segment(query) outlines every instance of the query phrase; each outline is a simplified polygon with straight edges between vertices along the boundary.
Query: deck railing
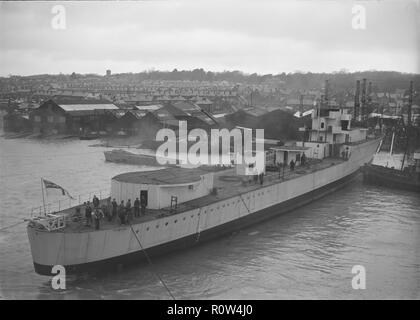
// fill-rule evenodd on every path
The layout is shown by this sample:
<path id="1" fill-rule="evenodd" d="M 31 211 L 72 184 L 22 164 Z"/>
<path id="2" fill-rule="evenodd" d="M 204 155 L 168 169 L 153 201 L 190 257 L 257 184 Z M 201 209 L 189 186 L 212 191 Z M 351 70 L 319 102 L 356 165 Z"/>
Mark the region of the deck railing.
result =
<path id="1" fill-rule="evenodd" d="M 51 214 L 59 212 L 76 206 L 81 205 L 85 202 L 90 201 L 92 204 L 93 196 L 95 195 L 100 199 L 98 200 L 107 199 L 110 195 L 110 190 L 100 190 L 77 196 L 73 199 L 69 198 L 60 200 L 55 202 L 45 203 L 45 207 L 42 205 L 31 208 L 31 217 L 35 216 L 39 216 L 47 214 Z"/>

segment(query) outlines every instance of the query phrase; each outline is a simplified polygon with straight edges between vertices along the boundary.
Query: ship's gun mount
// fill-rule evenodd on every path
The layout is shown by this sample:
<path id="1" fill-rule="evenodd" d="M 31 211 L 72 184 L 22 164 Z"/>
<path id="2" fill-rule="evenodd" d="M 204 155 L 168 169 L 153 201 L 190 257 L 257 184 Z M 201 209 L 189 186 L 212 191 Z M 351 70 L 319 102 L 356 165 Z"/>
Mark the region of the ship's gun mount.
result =
<path id="1" fill-rule="evenodd" d="M 35 228 L 40 230 L 53 231 L 64 229 L 66 225 L 66 217 L 63 215 L 48 214 L 45 216 L 36 217 L 29 219 L 28 218 L 29 224 L 29 225 L 34 227 Z"/>

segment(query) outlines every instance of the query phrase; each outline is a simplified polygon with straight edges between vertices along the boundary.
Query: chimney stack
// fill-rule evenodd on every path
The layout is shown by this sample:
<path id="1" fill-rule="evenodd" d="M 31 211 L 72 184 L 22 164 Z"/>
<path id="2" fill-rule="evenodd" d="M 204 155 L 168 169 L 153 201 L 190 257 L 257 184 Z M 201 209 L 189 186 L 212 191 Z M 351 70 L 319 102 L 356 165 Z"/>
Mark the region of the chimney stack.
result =
<path id="1" fill-rule="evenodd" d="M 330 106 L 329 105 L 329 80 L 325 80 L 324 99 L 326 107 Z"/>
<path id="2" fill-rule="evenodd" d="M 354 117 L 355 121 L 359 121 L 360 111 L 360 80 L 357 80 L 356 83 L 356 89 L 354 101 Z"/>

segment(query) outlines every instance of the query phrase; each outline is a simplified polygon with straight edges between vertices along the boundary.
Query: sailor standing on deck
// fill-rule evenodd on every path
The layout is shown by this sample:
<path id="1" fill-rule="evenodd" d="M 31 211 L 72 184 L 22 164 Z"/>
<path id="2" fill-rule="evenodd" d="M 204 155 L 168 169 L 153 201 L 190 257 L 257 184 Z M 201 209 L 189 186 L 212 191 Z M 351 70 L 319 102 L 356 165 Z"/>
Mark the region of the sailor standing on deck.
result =
<path id="1" fill-rule="evenodd" d="M 141 211 L 141 215 L 143 215 L 144 216 L 146 212 L 146 199 L 144 195 L 142 196 L 141 197 L 140 203 Z"/>
<path id="2" fill-rule="evenodd" d="M 131 221 L 133 217 L 132 214 L 131 199 L 128 199 L 127 203 L 126 204 L 126 209 L 127 221 Z"/>
<path id="3" fill-rule="evenodd" d="M 304 166 L 306 161 L 306 156 L 304 152 L 301 157 L 301 166 Z"/>
<path id="4" fill-rule="evenodd" d="M 118 208 L 118 215 L 120 220 L 120 224 L 125 224 L 125 210 L 124 201 L 122 200 Z"/>
<path id="5" fill-rule="evenodd" d="M 134 200 L 134 215 L 135 217 L 139 217 L 140 215 L 140 203 L 139 198 L 136 198 L 135 202 Z"/>
<path id="6" fill-rule="evenodd" d="M 115 217 L 117 216 L 117 211 L 118 205 L 115 199 L 116 198 L 114 198 L 111 204 L 112 206 L 112 220 L 116 218 Z"/>
<path id="7" fill-rule="evenodd" d="M 97 195 L 94 195 L 93 200 L 93 204 L 95 208 L 98 208 L 99 206 L 99 199 L 95 196 Z"/>
<path id="8" fill-rule="evenodd" d="M 295 161 L 294 163 L 293 158 L 290 162 L 290 170 L 293 171 L 294 171 L 295 165 Z"/>
<path id="9" fill-rule="evenodd" d="M 86 226 L 90 226 L 92 222 L 92 209 L 90 205 L 90 203 L 88 200 L 85 207 Z"/>
<path id="10" fill-rule="evenodd" d="M 101 210 L 97 208 L 95 208 L 93 212 L 93 217 L 95 224 L 95 229 L 98 230 L 99 230 L 100 226 L 100 220 L 102 217 L 103 216 Z"/>
<path id="11" fill-rule="evenodd" d="M 109 222 L 113 221 L 112 220 L 112 215 L 109 209 L 109 204 L 108 206 L 104 204 L 101 207 L 102 213 L 104 217 L 106 217 Z"/>

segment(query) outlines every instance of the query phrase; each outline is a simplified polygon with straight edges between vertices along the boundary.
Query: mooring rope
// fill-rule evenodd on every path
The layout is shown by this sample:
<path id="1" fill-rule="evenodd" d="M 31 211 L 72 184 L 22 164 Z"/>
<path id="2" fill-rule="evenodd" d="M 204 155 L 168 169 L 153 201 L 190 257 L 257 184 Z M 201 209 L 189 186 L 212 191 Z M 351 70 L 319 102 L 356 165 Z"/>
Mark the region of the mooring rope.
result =
<path id="1" fill-rule="evenodd" d="M 241 193 L 239 196 L 243 203 L 249 214 L 251 213 L 243 198 L 242 197 Z"/>
<path id="2" fill-rule="evenodd" d="M 130 222 L 130 227 L 139 244 L 141 249 L 144 253 L 148 261 L 152 268 L 152 271 L 162 284 L 165 288 L 173 300 L 177 300 L 175 298 L 169 289 L 166 284 L 160 276 L 155 270 L 154 272 L 153 264 L 149 256 L 146 251 L 143 247 L 132 226 Z"/>
<path id="3" fill-rule="evenodd" d="M 21 224 L 27 221 L 24 221 L 26 220 L 22 221 L 21 221 L 11 225 L 1 228 L 0 227 L 0 232 L 2 232 L 6 230 Z"/>
<path id="4" fill-rule="evenodd" d="M 201 231 L 200 225 L 200 221 L 202 208 L 201 206 L 199 209 L 198 215 L 198 219 L 196 231 L 197 236 L 195 242 L 196 244 L 199 240 Z"/>

